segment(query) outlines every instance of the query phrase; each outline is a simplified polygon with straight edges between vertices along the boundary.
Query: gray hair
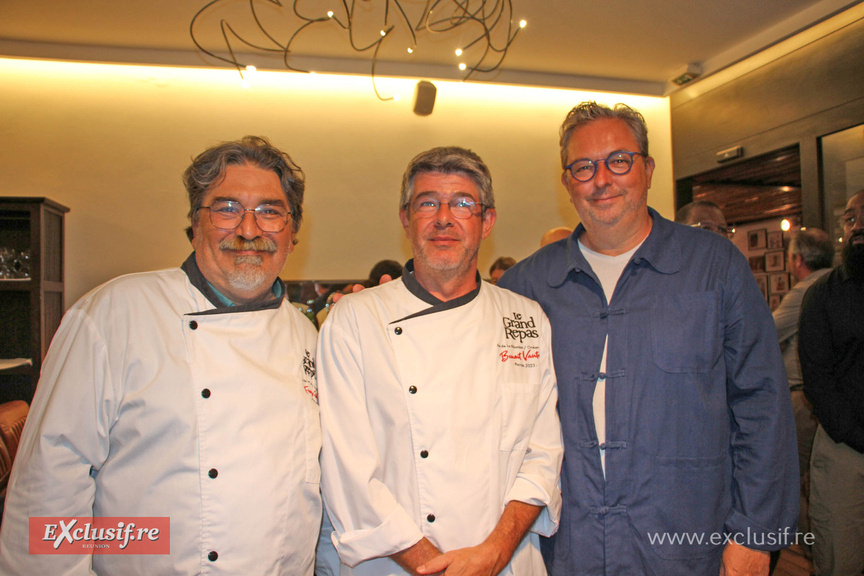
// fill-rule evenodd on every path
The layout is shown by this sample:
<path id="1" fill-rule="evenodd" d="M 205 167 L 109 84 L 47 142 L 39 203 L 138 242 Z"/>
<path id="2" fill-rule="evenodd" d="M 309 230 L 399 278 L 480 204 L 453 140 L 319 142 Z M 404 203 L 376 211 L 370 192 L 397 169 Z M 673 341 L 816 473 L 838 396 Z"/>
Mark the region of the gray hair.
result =
<path id="1" fill-rule="evenodd" d="M 596 120 L 605 119 L 617 119 L 625 122 L 633 133 L 639 147 L 638 151 L 646 157 L 648 156 L 648 145 L 647 126 L 644 118 L 640 112 L 622 103 L 615 104 L 614 108 L 592 101 L 582 103 L 571 109 L 565 118 L 561 126 L 559 139 L 562 168 L 567 165 L 567 147 L 571 136 L 574 130 Z"/>
<path id="2" fill-rule="evenodd" d="M 470 178 L 478 188 L 480 202 L 484 208 L 494 208 L 494 198 L 491 175 L 487 167 L 480 157 L 472 151 L 461 147 L 451 146 L 447 147 L 437 147 L 419 154 L 412 159 L 403 175 L 400 200 L 400 209 L 407 209 L 414 192 L 414 182 L 417 175 L 425 173 L 436 172 L 447 174 L 461 174 Z"/>
<path id="3" fill-rule="evenodd" d="M 812 271 L 832 267 L 835 249 L 832 240 L 826 232 L 817 228 L 802 228 L 791 240 L 789 246 L 789 254 L 801 254 L 804 265 Z"/>
<path id="4" fill-rule="evenodd" d="M 188 193 L 190 205 L 189 217 L 195 224 L 204 197 L 209 190 L 220 184 L 224 178 L 227 166 L 248 164 L 277 173 L 291 213 L 292 226 L 294 233 L 298 231 L 302 218 L 302 205 L 305 188 L 305 177 L 301 168 L 295 164 L 289 155 L 270 144 L 266 138 L 255 136 L 245 136 L 240 140 L 221 143 L 206 150 L 197 156 L 183 174 L 183 181 Z"/>

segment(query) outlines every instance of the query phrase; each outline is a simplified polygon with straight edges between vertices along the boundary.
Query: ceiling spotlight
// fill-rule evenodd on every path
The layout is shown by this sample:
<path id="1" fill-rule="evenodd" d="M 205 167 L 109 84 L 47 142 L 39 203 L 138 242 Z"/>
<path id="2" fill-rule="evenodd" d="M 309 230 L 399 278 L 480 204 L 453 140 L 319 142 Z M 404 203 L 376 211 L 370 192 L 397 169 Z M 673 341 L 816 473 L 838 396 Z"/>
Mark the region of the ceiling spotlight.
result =
<path id="1" fill-rule="evenodd" d="M 783 219 L 781 222 L 781 230 L 785 232 L 785 231 L 789 231 L 791 227 L 791 222 L 787 219 Z"/>
<path id="2" fill-rule="evenodd" d="M 413 48 L 409 47 L 408 49 L 407 47 L 407 51 L 409 54 L 413 54 L 414 51 Z"/>
<path id="3" fill-rule="evenodd" d="M 457 57 L 462 55 L 463 52 L 461 48 L 457 48 L 455 51 L 455 54 Z"/>
<path id="4" fill-rule="evenodd" d="M 523 19 L 519 23 L 519 27 L 521 28 L 525 28 L 527 25 L 527 21 Z"/>
<path id="5" fill-rule="evenodd" d="M 462 63 L 460 63 L 458 67 L 462 71 L 466 70 L 467 66 L 464 62 Z"/>
<path id="6" fill-rule="evenodd" d="M 256 73 L 257 72 L 257 68 L 253 65 L 248 65 L 250 66 L 246 66 L 246 72 L 250 75 L 252 75 Z"/>
<path id="7" fill-rule="evenodd" d="M 380 30 L 380 34 L 382 37 L 386 36 L 386 34 L 385 30 L 381 29 L 383 30 Z"/>
<path id="8" fill-rule="evenodd" d="M 334 14 L 334 12 L 332 11 L 328 11 L 327 14 L 328 18 L 333 18 Z"/>

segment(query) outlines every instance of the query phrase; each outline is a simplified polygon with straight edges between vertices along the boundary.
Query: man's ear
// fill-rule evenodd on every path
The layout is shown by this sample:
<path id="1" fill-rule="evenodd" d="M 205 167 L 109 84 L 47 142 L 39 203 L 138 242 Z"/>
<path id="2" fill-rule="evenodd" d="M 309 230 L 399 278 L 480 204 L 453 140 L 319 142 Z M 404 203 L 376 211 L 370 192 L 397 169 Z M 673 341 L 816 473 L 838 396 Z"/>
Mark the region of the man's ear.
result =
<path id="1" fill-rule="evenodd" d="M 400 221 L 402 225 L 405 232 L 406 236 L 410 238 L 408 231 L 409 223 L 408 213 L 406 208 L 402 208 L 404 209 L 400 209 L 399 214 Z"/>
<path id="2" fill-rule="evenodd" d="M 497 219 L 497 213 L 494 208 L 484 209 L 483 220 L 483 228 L 482 239 L 487 238 L 491 231 Z"/>

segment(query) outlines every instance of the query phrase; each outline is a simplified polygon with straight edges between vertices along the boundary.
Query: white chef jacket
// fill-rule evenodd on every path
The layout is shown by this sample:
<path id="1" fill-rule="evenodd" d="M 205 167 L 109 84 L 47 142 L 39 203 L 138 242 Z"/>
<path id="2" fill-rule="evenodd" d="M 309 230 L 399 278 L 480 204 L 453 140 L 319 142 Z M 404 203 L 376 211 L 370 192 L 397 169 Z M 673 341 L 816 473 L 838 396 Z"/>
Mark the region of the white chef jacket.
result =
<path id="1" fill-rule="evenodd" d="M 123 276 L 92 290 L 67 312 L 49 350 L 21 441 L 10 483 L 0 537 L 0 574 L 42 575 L 81 574 L 141 575 L 198 574 L 312 575 L 321 511 L 319 484 L 320 433 L 315 372 L 316 333 L 312 324 L 283 297 L 261 305 L 215 308 L 212 290 L 197 270 L 193 254 L 183 268 Z M 78 555 L 27 555 L 29 516 L 170 516 L 170 555 L 92 555 Z"/>
<path id="2" fill-rule="evenodd" d="M 425 536 L 443 552 L 480 544 L 494 529 L 507 503 L 514 500 L 545 507 L 502 574 L 521 576 L 545 575 L 537 536 L 555 533 L 561 508 L 558 479 L 563 451 L 556 407 L 557 389 L 552 365 L 549 323 L 537 303 L 485 282 L 465 297 L 442 303 L 425 291 L 410 274 L 410 263 L 401 279 L 342 298 L 324 323 L 319 338 L 319 387 L 323 437 L 322 468 L 325 503 L 334 527 L 333 541 L 343 562 L 340 575 L 407 575 L 394 561 L 384 557 L 408 548 Z"/>

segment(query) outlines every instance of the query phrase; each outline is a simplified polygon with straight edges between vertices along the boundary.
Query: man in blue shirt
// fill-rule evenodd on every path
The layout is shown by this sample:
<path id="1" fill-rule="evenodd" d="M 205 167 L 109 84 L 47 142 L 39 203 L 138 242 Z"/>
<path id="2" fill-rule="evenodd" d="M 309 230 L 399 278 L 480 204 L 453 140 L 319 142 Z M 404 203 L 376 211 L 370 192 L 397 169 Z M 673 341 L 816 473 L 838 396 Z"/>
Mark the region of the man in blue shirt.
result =
<path id="1" fill-rule="evenodd" d="M 562 481 L 564 504 L 559 532 L 544 551 L 552 575 L 768 575 L 769 551 L 794 543 L 798 504 L 798 478 L 794 426 L 783 365 L 770 312 L 744 257 L 730 241 L 714 233 L 669 222 L 646 204 L 655 162 L 648 154 L 647 128 L 640 113 L 620 103 L 613 109 L 589 101 L 570 111 L 561 129 L 562 179 L 582 222 L 570 237 L 547 246 L 506 272 L 498 284 L 539 301 L 552 323 L 554 361 L 559 384 L 559 406 L 565 445 Z"/>

